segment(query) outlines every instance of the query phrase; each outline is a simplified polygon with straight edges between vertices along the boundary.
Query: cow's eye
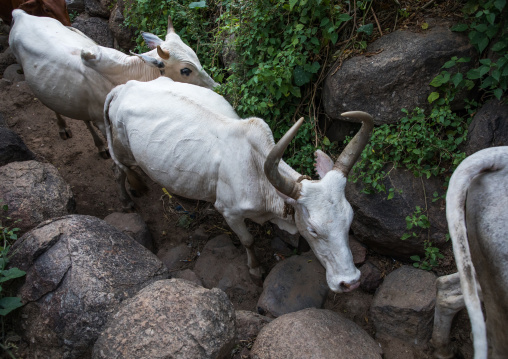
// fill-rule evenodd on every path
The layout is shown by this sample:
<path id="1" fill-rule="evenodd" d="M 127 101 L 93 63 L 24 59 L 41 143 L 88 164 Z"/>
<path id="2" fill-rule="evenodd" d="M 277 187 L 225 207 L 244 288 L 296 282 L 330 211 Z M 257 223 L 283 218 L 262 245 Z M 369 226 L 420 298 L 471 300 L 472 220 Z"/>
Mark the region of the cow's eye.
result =
<path id="1" fill-rule="evenodd" d="M 193 71 L 188 68 L 184 68 L 180 70 L 181 74 L 182 75 L 189 76 L 191 73 Z"/>

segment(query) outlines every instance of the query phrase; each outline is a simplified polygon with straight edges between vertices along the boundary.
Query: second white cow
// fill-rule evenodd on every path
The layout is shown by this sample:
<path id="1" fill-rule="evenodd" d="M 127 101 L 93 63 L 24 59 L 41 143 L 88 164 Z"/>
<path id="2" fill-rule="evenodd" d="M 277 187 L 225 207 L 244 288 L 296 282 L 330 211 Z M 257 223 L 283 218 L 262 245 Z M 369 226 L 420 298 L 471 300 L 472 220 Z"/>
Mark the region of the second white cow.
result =
<path id="1" fill-rule="evenodd" d="M 108 157 L 104 143 L 91 127 L 90 122 L 96 125 L 104 136 L 103 110 L 105 98 L 114 87 L 130 80 L 149 81 L 164 75 L 176 81 L 193 84 L 212 89 L 217 84 L 203 69 L 194 51 L 183 42 L 174 30 L 170 20 L 168 20 L 168 29 L 165 41 L 152 34 L 143 33 L 145 41 L 153 50 L 145 54 L 130 56 L 113 49 L 100 46 L 77 30 L 63 26 L 60 22 L 53 19 L 32 16 L 19 9 L 13 11 L 14 23 L 10 32 L 9 43 L 13 52 L 24 71 L 26 80 L 31 89 L 44 105 L 56 112 L 61 137 L 65 139 L 73 136 L 61 115 L 86 122 L 102 157 Z"/>
<path id="2" fill-rule="evenodd" d="M 228 116 L 217 97 L 217 105 L 212 105 L 209 97 L 179 88 L 171 89 L 157 80 L 147 83 L 131 81 L 114 89 L 106 99 L 104 113 L 111 156 L 134 188 L 139 188 L 139 179 L 129 167 L 137 165 L 150 177 L 170 192 L 184 197 L 212 202 L 247 249 L 248 265 L 253 276 L 261 278 L 261 268 L 254 254 L 253 239 L 245 224 L 246 217 L 259 224 L 270 221 L 289 232 L 303 235 L 325 268 L 328 286 L 335 292 L 347 292 L 359 286 L 360 273 L 354 264 L 348 241 L 348 234 L 354 212 L 345 197 L 347 175 L 369 139 L 373 124 L 371 116 L 363 112 L 350 112 L 342 115 L 364 122 L 362 127 L 335 163 L 323 152 L 318 151 L 316 168 L 321 179 L 316 181 L 307 179 L 281 160 L 284 151 L 302 123 L 301 118 L 275 146 L 271 129 L 261 118 L 240 119 Z M 124 185 L 125 176 L 120 176 L 119 183 L 123 202 L 128 203 L 130 199 Z"/>

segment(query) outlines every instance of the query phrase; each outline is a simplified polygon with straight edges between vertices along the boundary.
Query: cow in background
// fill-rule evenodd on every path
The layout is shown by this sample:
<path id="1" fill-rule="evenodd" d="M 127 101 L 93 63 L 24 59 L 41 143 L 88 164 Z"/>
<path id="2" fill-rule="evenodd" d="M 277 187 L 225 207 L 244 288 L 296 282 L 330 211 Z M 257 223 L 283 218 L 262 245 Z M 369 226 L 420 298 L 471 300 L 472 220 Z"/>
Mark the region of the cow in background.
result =
<path id="1" fill-rule="evenodd" d="M 467 158 L 460 164 L 451 177 L 446 198 L 446 214 L 458 273 L 438 278 L 437 283 L 437 297 L 432 341 L 435 348 L 435 357 L 442 359 L 454 357 L 450 343 L 450 330 L 454 315 L 465 306 L 468 312 L 472 327 L 475 359 L 495 359 L 508 358 L 508 146 L 488 148 L 477 152 Z M 485 307 L 486 321 L 484 319 L 481 303 L 482 296 Z"/>
<path id="2" fill-rule="evenodd" d="M 54 19 L 30 16 L 20 9 L 13 11 L 14 22 L 9 37 L 9 44 L 18 61 L 23 68 L 28 85 L 41 102 L 56 113 L 60 136 L 64 139 L 73 137 L 61 115 L 86 122 L 101 156 L 105 158 L 109 157 L 103 141 L 93 130 L 90 121 L 105 135 L 103 116 L 104 101 L 108 93 L 116 86 L 131 80 L 150 81 L 162 76 L 168 77 L 175 81 L 188 83 L 212 89 L 218 85 L 204 70 L 195 52 L 183 42 L 174 29 L 171 20 L 168 18 L 168 28 L 165 41 L 150 33 L 141 33 L 151 51 L 131 56 L 110 48 L 99 46 L 92 40 L 71 27 L 66 27 Z"/>
<path id="3" fill-rule="evenodd" d="M 15 9 L 21 9 L 31 15 L 42 17 L 48 17 L 56 19 L 66 26 L 71 26 L 71 23 L 65 0 L 2 0 L 0 3 L 0 17 L 7 25 L 11 25 L 12 21 L 12 11 Z"/>

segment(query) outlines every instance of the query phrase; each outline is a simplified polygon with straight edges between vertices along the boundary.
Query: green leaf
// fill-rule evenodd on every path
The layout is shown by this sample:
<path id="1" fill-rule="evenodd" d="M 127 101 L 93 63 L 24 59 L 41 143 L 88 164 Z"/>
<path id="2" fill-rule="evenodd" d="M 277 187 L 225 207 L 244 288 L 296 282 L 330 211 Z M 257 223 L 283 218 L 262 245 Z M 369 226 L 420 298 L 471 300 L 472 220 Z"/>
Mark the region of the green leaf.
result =
<path id="1" fill-rule="evenodd" d="M 468 79 L 473 80 L 475 80 L 481 78 L 480 71 L 478 68 L 476 69 L 472 69 L 468 71 L 466 75 Z"/>
<path id="2" fill-rule="evenodd" d="M 458 24 L 452 27 L 451 26 L 451 30 L 457 32 L 462 32 L 468 30 L 468 28 L 469 28 L 467 24 Z"/>
<path id="3" fill-rule="evenodd" d="M 414 255 L 409 258 L 414 261 L 419 261 L 417 262 L 421 261 L 421 259 L 419 255 Z"/>
<path id="4" fill-rule="evenodd" d="M 206 6 L 206 1 L 200 1 L 198 2 L 193 2 L 189 4 L 189 8 L 193 9 L 194 8 L 205 8 Z"/>
<path id="5" fill-rule="evenodd" d="M 327 139 L 329 138 L 325 136 L 323 139 L 323 143 L 325 146 L 329 146 L 331 143 L 329 139 Z"/>
<path id="6" fill-rule="evenodd" d="M 451 60 L 447 62 L 441 67 L 446 69 L 449 68 L 450 68 L 456 65 L 456 61 L 455 60 Z"/>
<path id="7" fill-rule="evenodd" d="M 339 14 L 338 18 L 341 22 L 345 22 L 351 20 L 352 18 L 353 17 L 346 13 L 344 13 L 340 15 Z"/>
<path id="8" fill-rule="evenodd" d="M 23 305 L 20 298 L 18 297 L 5 297 L 0 299 L 0 315 L 4 316 L 6 315 L 15 309 L 19 308 Z"/>
<path id="9" fill-rule="evenodd" d="M 503 90 L 500 88 L 498 88 L 493 91 L 494 96 L 499 100 L 500 100 L 502 95 L 503 95 Z"/>
<path id="10" fill-rule="evenodd" d="M 290 10 L 293 10 L 294 7 L 298 1 L 299 0 L 289 0 L 290 8 Z"/>
<path id="11" fill-rule="evenodd" d="M 357 32 L 360 33 L 365 33 L 370 36 L 372 34 L 373 30 L 373 24 L 371 23 L 372 24 L 363 25 L 358 28 Z"/>
<path id="12" fill-rule="evenodd" d="M 431 81 L 430 86 L 437 87 L 439 87 L 445 83 L 446 83 L 445 79 L 443 75 L 439 74 Z"/>
<path id="13" fill-rule="evenodd" d="M 320 27 L 323 27 L 329 23 L 331 21 L 327 18 L 323 18 L 320 24 Z"/>
<path id="14" fill-rule="evenodd" d="M 491 50 L 497 52 L 501 51 L 507 47 L 507 42 L 503 41 L 499 41 L 493 45 L 491 49 L 493 49 Z"/>
<path id="15" fill-rule="evenodd" d="M 495 1 L 494 2 L 494 6 L 500 11 L 502 11 L 506 4 L 506 0 L 497 0 Z"/>
<path id="16" fill-rule="evenodd" d="M 7 270 L 0 271 L 1 276 L 0 278 L 0 282 L 4 282 L 12 279 L 21 277 L 25 275 L 27 273 L 17 268 L 9 268 L 11 269 Z"/>
<path id="17" fill-rule="evenodd" d="M 463 78 L 463 77 L 462 73 L 456 73 L 452 78 L 451 80 L 455 87 L 459 87 L 457 86 L 462 82 Z"/>
<path id="18" fill-rule="evenodd" d="M 304 70 L 302 66 L 296 66 L 293 72 L 294 81 L 296 86 L 302 86 L 310 82 L 311 76 L 311 74 Z"/>

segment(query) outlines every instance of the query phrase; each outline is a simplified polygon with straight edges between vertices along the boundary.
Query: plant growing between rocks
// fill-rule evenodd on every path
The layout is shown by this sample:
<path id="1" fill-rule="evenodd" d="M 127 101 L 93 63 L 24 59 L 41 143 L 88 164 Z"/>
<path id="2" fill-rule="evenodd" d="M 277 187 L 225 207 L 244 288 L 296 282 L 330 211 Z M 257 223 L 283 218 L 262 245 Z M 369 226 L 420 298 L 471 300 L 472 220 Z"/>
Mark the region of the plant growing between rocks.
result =
<path id="1" fill-rule="evenodd" d="M 6 343 L 5 322 L 5 316 L 14 310 L 22 306 L 20 298 L 16 297 L 8 296 L 4 283 L 10 280 L 24 276 L 27 273 L 17 268 L 12 268 L 6 269 L 9 262 L 9 255 L 11 246 L 16 239 L 17 241 L 17 233 L 20 229 L 6 225 L 6 222 L 12 222 L 12 218 L 7 216 L 8 208 L 6 204 L 2 205 L 3 200 L 0 199 L 1 210 L 0 221 L 1 238 L 2 242 L 0 246 L 0 316 L 2 331 L 2 339 L 0 346 L 10 357 L 14 358 L 13 354 L 10 351 L 11 347 L 9 343 Z M 13 225 L 20 221 L 18 220 L 14 220 Z"/>

